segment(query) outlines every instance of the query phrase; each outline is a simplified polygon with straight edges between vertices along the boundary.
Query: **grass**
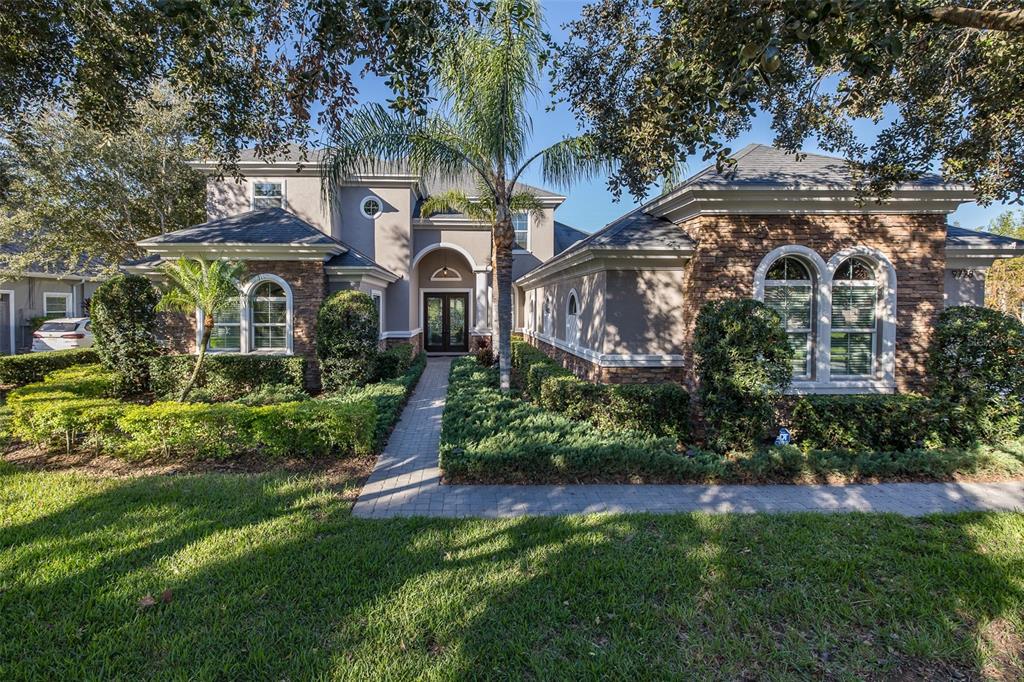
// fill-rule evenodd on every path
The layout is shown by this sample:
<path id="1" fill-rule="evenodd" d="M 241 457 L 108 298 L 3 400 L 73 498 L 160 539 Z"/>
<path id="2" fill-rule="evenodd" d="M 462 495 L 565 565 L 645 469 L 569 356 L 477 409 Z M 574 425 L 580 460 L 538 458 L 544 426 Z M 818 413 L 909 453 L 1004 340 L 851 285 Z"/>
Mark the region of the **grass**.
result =
<path id="1" fill-rule="evenodd" d="M 911 519 L 884 515 L 606 516 L 505 520 L 359 520 L 348 515 L 356 482 L 311 475 L 205 475 L 102 478 L 67 472 L 26 472 L 0 464 L 0 678 L 255 679 L 665 678 L 730 679 L 981 677 L 1021 678 L 1024 625 L 1024 515 L 972 514 Z M 156 606 L 139 606 L 145 595 L 158 597 Z"/>

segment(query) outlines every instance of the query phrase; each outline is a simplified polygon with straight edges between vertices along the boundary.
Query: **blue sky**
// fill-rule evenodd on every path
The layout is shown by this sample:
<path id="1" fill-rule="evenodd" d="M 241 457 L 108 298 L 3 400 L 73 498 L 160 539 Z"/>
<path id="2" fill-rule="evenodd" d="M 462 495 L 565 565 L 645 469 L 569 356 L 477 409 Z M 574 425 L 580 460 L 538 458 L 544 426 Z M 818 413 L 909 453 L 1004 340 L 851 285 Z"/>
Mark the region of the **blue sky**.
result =
<path id="1" fill-rule="evenodd" d="M 567 193 L 569 199 L 557 210 L 556 219 L 588 232 L 595 231 L 638 204 L 626 193 L 617 203 L 608 191 L 604 179 L 597 179 L 590 182 L 577 184 Z M 553 111 L 546 111 L 551 102 L 547 94 L 549 89 L 546 81 L 542 86 L 543 96 L 533 104 L 534 148 L 539 149 L 578 132 L 577 124 L 566 106 L 560 105 Z M 548 28 L 557 41 L 564 38 L 563 24 L 577 17 L 582 3 L 569 0 L 543 0 L 543 6 Z M 950 216 L 950 220 L 968 228 L 975 228 L 986 225 L 994 217 L 1009 207 L 1001 204 L 994 204 L 984 207 L 972 203 L 964 205 Z M 773 136 L 767 116 L 755 118 L 752 128 L 730 143 L 733 149 L 739 149 L 750 143 L 772 144 Z M 390 96 L 390 92 L 380 79 L 366 78 L 360 82 L 360 100 L 384 103 Z M 538 164 L 524 176 L 523 181 L 543 187 Z M 686 161 L 686 175 L 697 172 L 705 165 L 699 156 Z M 866 121 L 857 131 L 867 140 L 872 138 L 877 126 Z M 811 142 L 803 151 L 820 152 Z"/>

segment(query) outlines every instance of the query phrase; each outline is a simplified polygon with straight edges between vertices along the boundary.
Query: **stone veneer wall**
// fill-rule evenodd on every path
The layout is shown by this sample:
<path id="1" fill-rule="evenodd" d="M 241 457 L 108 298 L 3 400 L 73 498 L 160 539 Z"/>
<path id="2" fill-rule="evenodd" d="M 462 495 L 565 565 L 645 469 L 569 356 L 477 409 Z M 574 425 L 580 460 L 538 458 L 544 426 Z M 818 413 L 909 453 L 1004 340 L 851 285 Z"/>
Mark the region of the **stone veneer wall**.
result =
<path id="1" fill-rule="evenodd" d="M 611 384 L 644 383 L 681 382 L 687 377 L 685 367 L 602 367 L 586 359 L 560 349 L 546 342 L 531 336 L 525 336 L 526 341 L 542 351 L 581 378 L 593 382 Z"/>
<path id="2" fill-rule="evenodd" d="M 684 314 L 688 341 L 685 352 L 690 370 L 686 383 L 692 388 L 697 384 L 692 369 L 692 339 L 696 316 L 704 302 L 733 297 L 752 297 L 755 270 L 766 254 L 780 246 L 798 244 L 814 249 L 826 262 L 837 252 L 847 247 L 868 246 L 882 252 L 894 264 L 897 280 L 896 379 L 898 391 L 920 390 L 925 387 L 925 356 L 935 323 L 943 308 L 946 221 L 944 215 L 871 215 L 730 216 L 701 216 L 685 222 L 680 227 L 699 244 L 684 274 L 685 299 Z"/>
<path id="3" fill-rule="evenodd" d="M 306 374 L 306 384 L 312 391 L 319 388 L 319 367 L 316 358 L 316 321 L 318 312 L 326 293 L 326 277 L 322 261 L 247 261 L 246 266 L 247 274 L 246 279 L 261 274 L 274 274 L 285 280 L 292 289 L 293 301 L 292 319 L 293 323 L 293 353 L 307 357 Z M 165 314 L 161 316 L 160 337 L 171 351 L 179 353 L 193 353 L 196 349 L 196 324 L 194 315 L 174 314 Z"/>

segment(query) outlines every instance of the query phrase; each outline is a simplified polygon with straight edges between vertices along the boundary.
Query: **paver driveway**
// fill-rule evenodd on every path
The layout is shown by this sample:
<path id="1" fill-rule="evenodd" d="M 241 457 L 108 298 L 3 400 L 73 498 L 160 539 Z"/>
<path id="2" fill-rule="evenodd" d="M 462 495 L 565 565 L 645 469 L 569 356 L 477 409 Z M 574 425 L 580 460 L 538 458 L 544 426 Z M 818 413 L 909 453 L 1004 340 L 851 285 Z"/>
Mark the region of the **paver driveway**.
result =
<path id="1" fill-rule="evenodd" d="M 870 485 L 760 485 L 441 485 L 438 464 L 440 430 L 451 358 L 431 358 L 421 379 L 353 509 L 354 515 L 364 517 L 426 516 L 491 517 L 609 512 L 779 512 L 812 511 L 833 512 L 856 511 L 890 512 L 908 515 L 974 510 L 1024 510 L 1024 481 L 989 483 L 894 483 Z"/>

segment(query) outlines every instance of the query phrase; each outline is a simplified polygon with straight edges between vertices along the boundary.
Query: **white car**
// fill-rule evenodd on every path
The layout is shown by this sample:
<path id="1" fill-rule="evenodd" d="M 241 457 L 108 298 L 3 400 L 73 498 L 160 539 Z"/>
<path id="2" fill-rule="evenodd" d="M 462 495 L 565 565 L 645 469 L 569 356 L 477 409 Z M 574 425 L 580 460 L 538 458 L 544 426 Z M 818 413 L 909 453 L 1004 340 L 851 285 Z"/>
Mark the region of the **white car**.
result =
<path id="1" fill-rule="evenodd" d="M 94 341 L 94 336 L 91 330 L 91 322 L 89 318 L 58 318 L 45 321 L 33 335 L 31 352 L 38 352 L 92 347 Z"/>

